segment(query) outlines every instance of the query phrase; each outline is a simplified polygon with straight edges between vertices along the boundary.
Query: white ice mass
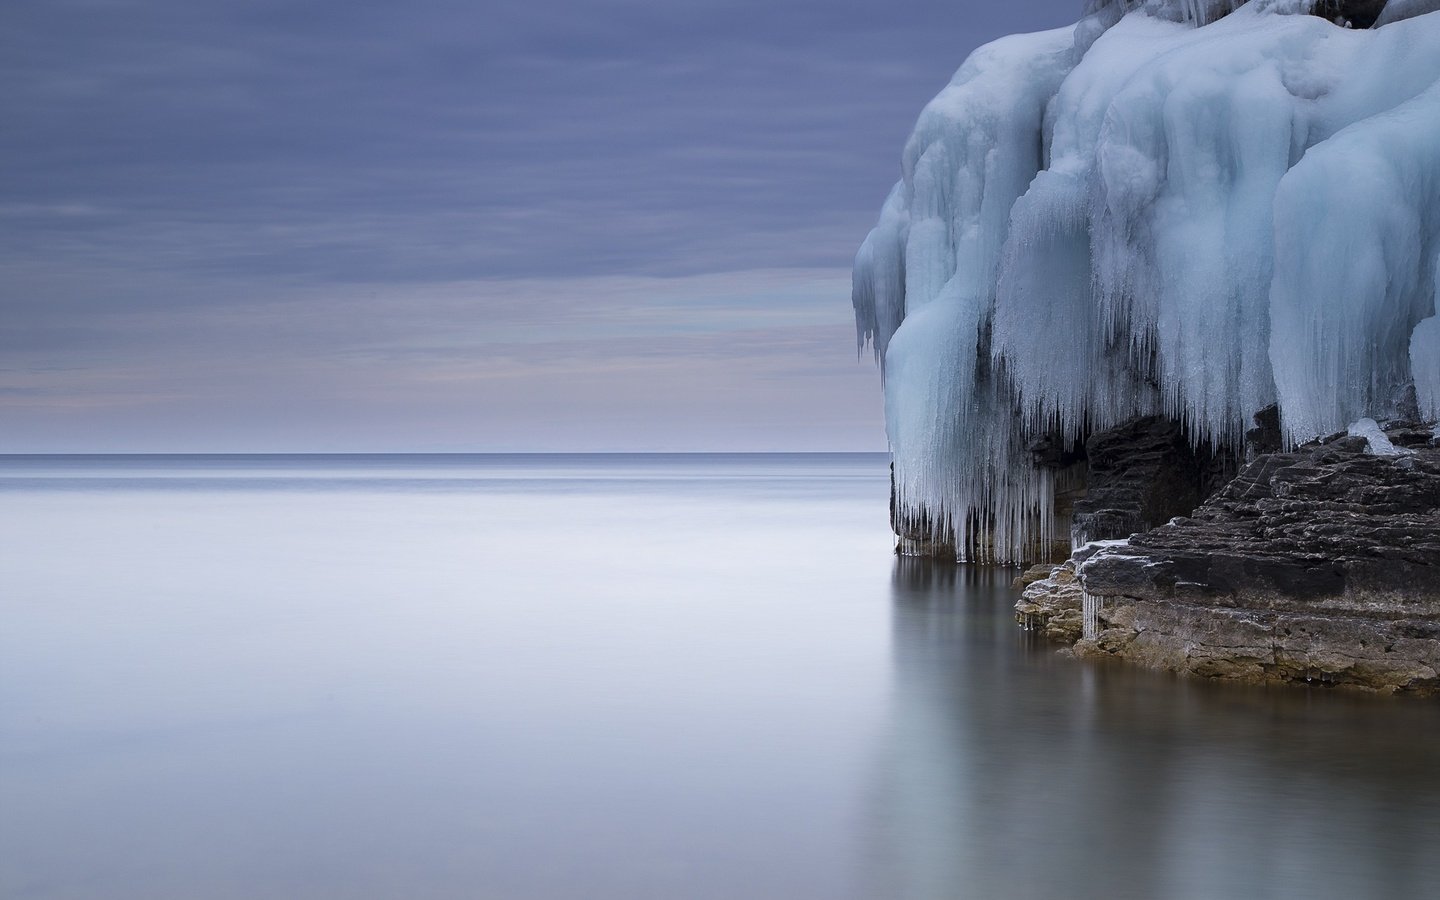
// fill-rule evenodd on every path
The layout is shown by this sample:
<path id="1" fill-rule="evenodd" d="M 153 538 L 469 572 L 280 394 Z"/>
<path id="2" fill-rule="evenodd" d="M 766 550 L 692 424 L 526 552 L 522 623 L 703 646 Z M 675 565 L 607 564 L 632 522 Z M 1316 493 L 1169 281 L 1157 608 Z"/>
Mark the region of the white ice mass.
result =
<path id="1" fill-rule="evenodd" d="M 1412 455 L 1413 451 L 1397 448 L 1375 420 L 1367 417 L 1359 420 L 1348 427 L 1347 432 L 1348 436 L 1363 437 L 1367 442 L 1366 452 L 1373 455 L 1384 456 L 1391 456 Z"/>
<path id="2" fill-rule="evenodd" d="M 853 300 L 859 338 L 882 363 L 898 515 L 954 542 L 961 558 L 1019 562 L 1067 525 L 1053 521 L 1054 472 L 1034 466 L 1027 447 L 1043 436 L 1070 444 L 1139 415 L 1164 414 L 1183 424 L 1194 442 L 1236 447 L 1259 409 L 1278 404 L 1283 435 L 1291 444 L 1336 431 L 1364 417 L 1391 416 L 1412 388 L 1422 416 L 1440 416 L 1440 0 L 1392 0 L 1373 29 L 1308 13 L 1316 0 L 1096 2 L 1074 28 L 1005 38 L 977 50 L 923 112 L 903 152 L 902 175 L 855 260 Z"/>

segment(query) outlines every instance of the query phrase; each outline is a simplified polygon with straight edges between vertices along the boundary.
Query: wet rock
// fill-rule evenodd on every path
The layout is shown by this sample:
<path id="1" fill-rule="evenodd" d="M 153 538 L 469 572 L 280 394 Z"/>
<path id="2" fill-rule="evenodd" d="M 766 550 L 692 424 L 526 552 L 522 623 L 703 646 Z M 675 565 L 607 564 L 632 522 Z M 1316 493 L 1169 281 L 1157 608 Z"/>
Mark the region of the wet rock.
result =
<path id="1" fill-rule="evenodd" d="M 1433 428 L 1415 423 L 1392 423 L 1384 430 L 1391 443 L 1407 452 L 1391 456 L 1374 455 L 1365 438 L 1340 435 L 1285 453 L 1261 455 L 1193 514 L 1102 549 L 1076 565 L 1077 581 L 1101 603 L 1098 632 L 1075 648 L 1083 654 L 1121 657 L 1144 665 L 1211 677 L 1346 685 L 1380 691 L 1440 692 L 1440 450 L 1433 445 Z"/>
<path id="2" fill-rule="evenodd" d="M 1047 578 L 1055 568 L 1054 564 L 1045 563 L 1034 565 L 1027 569 L 1012 582 L 1012 588 L 1022 590 L 1037 581 Z"/>
<path id="3" fill-rule="evenodd" d="M 1029 583 L 1016 606 L 1016 620 L 1028 630 L 1041 632 L 1050 640 L 1072 644 L 1083 635 L 1083 592 L 1076 576 L 1076 563 L 1071 559 L 1058 566 L 1048 567 L 1048 574 Z M 1033 567 L 1026 575 L 1039 567 Z"/>

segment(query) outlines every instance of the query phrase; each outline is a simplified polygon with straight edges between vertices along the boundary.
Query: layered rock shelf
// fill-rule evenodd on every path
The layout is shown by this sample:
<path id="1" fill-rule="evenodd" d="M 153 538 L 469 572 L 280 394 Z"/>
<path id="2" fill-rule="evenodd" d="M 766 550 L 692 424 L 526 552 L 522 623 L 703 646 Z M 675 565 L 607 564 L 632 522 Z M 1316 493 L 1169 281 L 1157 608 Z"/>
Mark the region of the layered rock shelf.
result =
<path id="1" fill-rule="evenodd" d="M 1397 422 L 1384 428 L 1332 436 L 1294 450 L 1260 455 L 1192 514 L 1122 540 L 1089 545 L 1047 573 L 1032 571 L 1016 612 L 1021 622 L 1069 644 L 1081 656 L 1118 659 L 1186 674 L 1258 682 L 1295 682 L 1345 686 L 1383 692 L 1440 693 L 1440 440 L 1432 427 Z"/>

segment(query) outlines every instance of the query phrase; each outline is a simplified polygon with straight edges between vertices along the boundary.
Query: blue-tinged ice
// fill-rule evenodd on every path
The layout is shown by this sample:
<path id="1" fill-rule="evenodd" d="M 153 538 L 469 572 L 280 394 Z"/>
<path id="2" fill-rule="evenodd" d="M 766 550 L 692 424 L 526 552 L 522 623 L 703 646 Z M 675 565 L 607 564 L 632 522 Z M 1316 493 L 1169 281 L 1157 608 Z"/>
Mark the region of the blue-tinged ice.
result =
<path id="1" fill-rule="evenodd" d="M 1418 323 L 1411 334 L 1409 350 L 1411 370 L 1414 381 L 1418 410 L 1423 418 L 1437 421 L 1436 437 L 1440 437 L 1440 257 L 1432 265 L 1435 282 L 1431 314 Z"/>
<path id="2" fill-rule="evenodd" d="M 1411 455 L 1414 451 L 1401 448 L 1397 448 L 1374 419 L 1366 417 L 1358 420 L 1350 425 L 1347 430 L 1348 436 L 1364 438 L 1367 443 L 1366 452 L 1372 455 L 1381 456 L 1392 456 Z"/>
<path id="3" fill-rule="evenodd" d="M 1440 321 L 1436 308 L 1440 218 L 1440 2 L 1395 0 L 1375 29 L 1358 29 L 1307 14 L 1307 0 L 1112 0 L 1094 3 L 1076 28 L 1007 38 L 977 50 L 923 113 L 904 151 L 902 176 L 855 261 L 854 302 L 859 336 L 882 362 L 899 513 L 955 544 L 961 558 L 1017 561 L 1035 556 L 1064 526 L 1053 518 L 1054 471 L 1033 466 L 1027 447 L 1041 437 L 1073 444 L 1089 433 L 1139 415 L 1162 412 L 1183 423 L 1194 441 L 1235 446 L 1259 409 L 1278 403 L 1284 435 L 1292 443 L 1343 429 L 1357 419 L 1393 416 L 1411 394 L 1426 417 L 1440 417 Z"/>

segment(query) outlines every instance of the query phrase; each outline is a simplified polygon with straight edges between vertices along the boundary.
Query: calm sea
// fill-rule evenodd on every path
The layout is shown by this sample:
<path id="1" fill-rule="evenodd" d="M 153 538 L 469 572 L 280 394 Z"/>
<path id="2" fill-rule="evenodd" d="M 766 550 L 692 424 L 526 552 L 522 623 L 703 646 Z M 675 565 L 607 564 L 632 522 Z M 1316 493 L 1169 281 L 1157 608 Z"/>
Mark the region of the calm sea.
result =
<path id="1" fill-rule="evenodd" d="M 887 461 L 879 455 L 684 455 L 672 456 L 432 456 L 0 457 L 0 895 L 9 898 L 877 898 L 1440 897 L 1440 704 L 1343 696 L 1322 690 L 1230 688 L 1072 662 L 1013 625 L 1009 574 L 896 560 L 887 529 Z"/>

